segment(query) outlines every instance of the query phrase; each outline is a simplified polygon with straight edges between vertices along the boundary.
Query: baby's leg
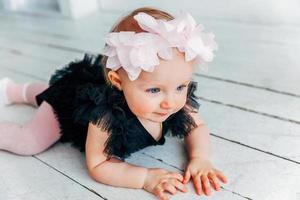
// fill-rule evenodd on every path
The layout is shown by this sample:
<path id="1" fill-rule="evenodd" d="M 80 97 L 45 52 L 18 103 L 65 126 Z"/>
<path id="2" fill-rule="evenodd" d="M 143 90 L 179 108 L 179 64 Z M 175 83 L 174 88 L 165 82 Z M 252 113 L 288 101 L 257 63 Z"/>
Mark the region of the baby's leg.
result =
<path id="1" fill-rule="evenodd" d="M 52 107 L 48 103 L 44 101 L 40 106 L 31 121 L 23 126 L 13 123 L 0 123 L 0 149 L 15 153 L 21 155 L 33 155 L 41 152 L 45 150 L 57 141 L 60 137 L 60 131 L 59 124 L 53 112 Z"/>
<path id="2" fill-rule="evenodd" d="M 35 99 L 36 95 L 42 92 L 49 87 L 47 83 L 39 82 L 32 83 L 18 84 L 11 81 L 7 86 L 6 92 L 8 101 L 11 103 L 9 104 L 15 104 L 20 103 L 18 104 L 25 103 L 26 103 L 35 107 L 37 107 L 37 104 Z"/>

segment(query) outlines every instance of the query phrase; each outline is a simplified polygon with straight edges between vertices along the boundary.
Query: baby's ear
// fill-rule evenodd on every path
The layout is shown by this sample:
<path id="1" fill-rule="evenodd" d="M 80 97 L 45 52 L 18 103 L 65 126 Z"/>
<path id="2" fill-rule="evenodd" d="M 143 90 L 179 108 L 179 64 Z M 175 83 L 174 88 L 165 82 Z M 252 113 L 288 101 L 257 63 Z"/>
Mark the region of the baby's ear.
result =
<path id="1" fill-rule="evenodd" d="M 122 91 L 122 87 L 121 82 L 122 82 L 119 74 L 115 71 L 111 70 L 112 71 L 109 71 L 107 75 L 109 80 L 113 86 L 117 87 L 120 91 Z"/>

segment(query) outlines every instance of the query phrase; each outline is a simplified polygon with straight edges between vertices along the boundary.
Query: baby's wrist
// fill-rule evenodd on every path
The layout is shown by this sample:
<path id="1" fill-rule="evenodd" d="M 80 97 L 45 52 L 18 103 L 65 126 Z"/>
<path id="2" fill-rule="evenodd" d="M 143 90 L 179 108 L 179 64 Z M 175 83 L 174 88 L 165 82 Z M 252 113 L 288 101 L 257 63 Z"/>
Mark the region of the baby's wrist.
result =
<path id="1" fill-rule="evenodd" d="M 194 155 L 196 156 L 191 156 L 190 155 L 189 160 L 197 159 L 203 161 L 209 161 L 210 160 L 209 156 L 205 155 Z"/>
<path id="2" fill-rule="evenodd" d="M 142 178 L 142 184 L 141 189 L 145 189 L 146 184 L 149 170 L 148 168 L 144 168 L 144 172 Z"/>

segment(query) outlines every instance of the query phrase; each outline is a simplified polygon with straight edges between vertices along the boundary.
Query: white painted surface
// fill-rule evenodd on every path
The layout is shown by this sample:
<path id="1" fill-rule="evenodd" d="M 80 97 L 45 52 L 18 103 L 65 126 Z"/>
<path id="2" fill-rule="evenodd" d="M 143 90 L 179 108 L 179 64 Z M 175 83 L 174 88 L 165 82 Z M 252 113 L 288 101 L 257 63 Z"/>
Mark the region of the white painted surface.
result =
<path id="1" fill-rule="evenodd" d="M 282 198 L 296 195 L 300 186 L 299 180 L 300 176 L 300 169 L 298 164 L 292 163 L 251 149 L 240 147 L 242 146 L 226 141 L 212 137 L 212 142 L 213 152 L 212 159 L 216 165 L 216 167 L 224 170 L 224 171 L 231 179 L 229 184 L 224 186 L 224 189 L 228 191 L 233 191 L 251 199 L 268 199 L 272 194 L 273 198 L 275 193 L 279 196 L 274 199 L 291 199 L 289 198 Z M 172 166 L 182 169 L 184 168 L 186 162 L 183 141 L 173 138 L 169 138 L 164 146 L 156 147 L 149 147 L 141 151 L 145 154 L 149 155 L 153 158 L 160 159 Z M 216 194 L 217 199 L 223 199 L 223 195 Z"/>
<path id="2" fill-rule="evenodd" d="M 42 154 L 37 156 L 37 157 L 46 162 L 57 169 L 79 181 L 83 183 L 92 189 L 100 193 L 105 197 L 109 199 L 120 199 L 124 200 L 139 199 L 156 199 L 151 195 L 141 190 L 119 188 L 107 186 L 102 184 L 96 183 L 92 181 L 88 178 L 86 173 L 85 166 L 82 164 L 83 160 L 83 156 L 77 151 L 65 145 L 58 144 L 50 150 Z M 148 167 L 156 167 L 163 168 L 167 169 L 171 171 L 180 171 L 173 167 L 163 163 L 157 160 L 140 153 L 134 153 L 131 158 L 126 160 L 127 162 L 141 166 Z M 213 195 L 208 199 L 219 199 L 230 200 L 233 199 L 245 199 L 225 189 L 220 192 Z M 193 186 L 190 183 L 188 186 L 189 193 L 182 193 L 178 192 L 172 199 L 199 199 L 199 196 L 194 194 Z M 61 155 L 60 159 L 64 160 L 65 162 L 56 162 L 57 154 Z M 174 155 L 174 159 L 180 162 L 181 161 L 176 159 L 176 151 L 172 156 Z M 161 153 L 159 146 L 156 150 Z M 75 162 L 72 159 L 77 158 Z"/>
<path id="3" fill-rule="evenodd" d="M 99 6 L 98 4 L 98 0 L 86 0 L 82 1 L 78 0 L 58 0 L 60 12 L 65 16 L 68 17 L 75 19 L 79 18 L 92 13 L 98 11 Z"/>
<path id="4" fill-rule="evenodd" d="M 0 180 L 0 200 L 22 200 L 26 199 L 35 200 L 41 199 L 45 200 L 64 199 L 89 199 L 94 200 L 99 199 L 99 197 L 85 188 L 55 170 L 51 167 L 46 165 L 34 157 L 22 157 L 1 151 L 0 154 L 0 169 L 1 173 Z"/>
<path id="5" fill-rule="evenodd" d="M 181 1 L 167 0 L 162 1 L 156 0 L 146 0 L 142 1 L 134 0 L 125 2 L 121 0 L 100 0 L 102 7 L 102 9 L 112 11 L 125 11 L 137 8 L 143 6 L 151 6 L 156 7 L 170 11 L 177 12 L 181 10 L 190 12 L 196 15 L 204 17 L 214 18 L 222 21 L 225 20 L 255 23 L 267 23 L 276 24 L 280 23 L 285 24 L 295 24 L 299 25 L 300 19 L 300 12 L 299 14 L 300 2 L 297 0 L 276 0 L 278 1 L 266 0 L 262 1 L 258 0 L 242 1 L 230 0 L 226 1 L 210 0 L 200 0 L 196 1 L 190 0 Z"/>
<path id="6" fill-rule="evenodd" d="M 195 77 L 199 84 L 200 104 L 200 113 L 212 133 L 213 160 L 217 167 L 223 170 L 230 182 L 219 192 L 206 199 L 237 199 L 296 200 L 300 199 L 299 189 L 300 167 L 300 146 L 299 104 L 300 84 L 298 50 L 300 45 L 299 28 L 295 23 L 298 13 L 294 13 L 295 1 L 287 1 L 286 7 L 291 11 L 285 19 L 281 14 L 274 18 L 285 7 L 277 8 L 275 4 L 273 16 L 261 11 L 253 13 L 253 6 L 260 7 L 271 5 L 268 0 L 259 5 L 254 5 L 253 1 L 241 5 L 237 2 L 226 7 L 222 1 L 213 11 L 208 2 L 201 1 L 203 6 L 196 16 L 210 30 L 214 30 L 220 47 L 215 61 L 206 75 Z M 20 82 L 31 81 L 47 81 L 51 73 L 57 68 L 76 58 L 82 58 L 84 52 L 89 51 L 96 53 L 102 51 L 103 37 L 113 22 L 119 17 L 118 8 L 112 10 L 104 7 L 102 12 L 76 21 L 71 21 L 54 18 L 44 18 L 0 13 L 0 77 L 9 76 Z M 18 157 L 5 152 L 0 152 L 0 194 L 11 199 L 46 199 L 46 194 L 41 191 L 61 191 L 60 188 L 64 188 L 65 193 L 61 192 L 55 193 L 52 199 L 69 199 L 69 195 L 74 194 L 72 199 L 93 199 L 94 193 L 85 189 L 81 185 L 89 187 L 105 199 L 153 199 L 153 196 L 143 191 L 112 187 L 97 183 L 88 177 L 85 167 L 84 155 L 66 144 L 58 143 L 47 151 L 34 157 Z M 162 167 L 172 170 L 183 170 L 186 161 L 182 141 L 168 138 L 166 145 L 158 147 L 151 147 L 134 154 L 127 162 L 150 167 Z M 22 105 L 0 108 L 0 121 L 13 121 L 23 124 L 34 115 L 35 109 Z M 190 193 L 176 195 L 171 199 L 200 199 L 193 192 L 191 183 L 189 189 Z M 27 163 L 24 168 L 14 168 L 23 162 Z M 14 189 L 25 181 L 28 185 Z M 26 173 L 23 180 L 17 173 Z M 59 171 L 50 171 L 48 165 Z M 128 6 L 135 6 L 135 3 L 128 2 Z M 57 177 L 50 181 L 46 177 Z M 37 177 L 35 171 L 42 171 Z M 206 5 L 208 11 L 203 11 Z"/>

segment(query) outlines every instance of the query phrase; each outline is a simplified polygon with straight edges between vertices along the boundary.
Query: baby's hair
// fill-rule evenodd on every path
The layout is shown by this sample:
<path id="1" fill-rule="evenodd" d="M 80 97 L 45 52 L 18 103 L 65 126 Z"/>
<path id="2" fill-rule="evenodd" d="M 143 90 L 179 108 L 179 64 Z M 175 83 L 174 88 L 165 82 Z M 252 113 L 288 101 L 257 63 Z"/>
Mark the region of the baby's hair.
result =
<path id="1" fill-rule="evenodd" d="M 124 17 L 119 20 L 112 28 L 110 31 L 111 32 L 129 31 L 133 31 L 137 33 L 141 32 L 145 32 L 144 30 L 140 28 L 140 27 L 136 21 L 133 17 L 134 16 L 140 12 L 143 12 L 149 15 L 150 15 L 156 19 L 163 19 L 168 21 L 174 19 L 174 17 L 170 14 L 164 11 L 155 8 L 147 7 L 143 7 L 134 10 L 130 13 Z M 104 55 L 101 61 L 101 63 L 103 67 L 106 82 L 110 85 L 112 85 L 111 84 L 108 78 L 108 73 L 111 69 L 106 68 L 106 62 L 108 58 L 108 57 Z"/>

